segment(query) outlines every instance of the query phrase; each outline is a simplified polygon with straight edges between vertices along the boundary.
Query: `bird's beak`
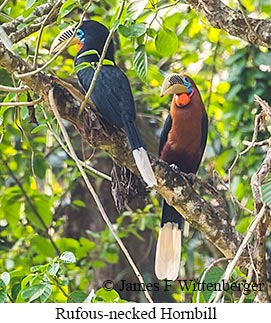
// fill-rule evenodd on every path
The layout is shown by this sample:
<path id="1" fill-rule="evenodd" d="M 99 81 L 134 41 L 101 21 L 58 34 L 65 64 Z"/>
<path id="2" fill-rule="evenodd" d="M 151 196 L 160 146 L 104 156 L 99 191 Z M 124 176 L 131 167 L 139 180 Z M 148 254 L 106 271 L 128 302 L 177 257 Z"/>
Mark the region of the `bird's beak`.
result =
<path id="1" fill-rule="evenodd" d="M 187 88 L 183 83 L 180 76 L 177 74 L 169 74 L 165 79 L 162 85 L 161 90 L 160 96 L 163 97 L 164 95 L 171 94 L 175 94 L 188 93 L 188 89 Z"/>
<path id="2" fill-rule="evenodd" d="M 66 29 L 59 33 L 59 34 L 55 39 L 52 44 L 50 50 L 50 54 L 55 54 L 59 52 L 68 42 L 69 44 L 69 46 L 80 43 L 80 40 L 76 37 L 74 35 L 74 31 L 75 31 L 74 27 L 70 26 L 66 28 Z"/>

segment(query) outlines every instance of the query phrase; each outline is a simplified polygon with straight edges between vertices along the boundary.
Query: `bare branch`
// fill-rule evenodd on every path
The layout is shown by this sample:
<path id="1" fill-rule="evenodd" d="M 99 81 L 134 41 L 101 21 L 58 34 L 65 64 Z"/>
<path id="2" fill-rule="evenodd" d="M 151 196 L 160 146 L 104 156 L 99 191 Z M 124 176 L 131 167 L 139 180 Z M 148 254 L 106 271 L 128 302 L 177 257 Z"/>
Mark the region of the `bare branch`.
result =
<path id="1" fill-rule="evenodd" d="M 35 101 L 25 102 L 19 102 L 21 101 L 15 102 L 0 102 L 0 106 L 33 106 L 43 101 L 40 97 L 39 99 L 33 100 Z"/>
<path id="2" fill-rule="evenodd" d="M 224 283 L 228 282 L 232 273 L 240 258 L 251 238 L 257 226 L 262 220 L 264 216 L 267 209 L 267 206 L 264 204 L 260 211 L 255 218 L 251 224 L 247 233 L 233 259 L 229 264 L 227 267 L 223 277 Z M 214 300 L 214 304 L 218 302 L 222 296 L 224 292 L 225 291 L 221 290 L 217 294 Z"/>
<path id="3" fill-rule="evenodd" d="M 213 27 L 224 30 L 233 36 L 237 37 L 246 41 L 252 44 L 258 45 L 260 46 L 271 47 L 271 21 L 266 19 L 257 19 L 249 17 L 244 18 L 243 13 L 237 10 L 232 9 L 224 4 L 222 1 L 214 0 L 187 0 L 195 10 L 203 15 L 209 22 Z"/>
<path id="4" fill-rule="evenodd" d="M 69 149 L 70 153 L 78 168 L 84 180 L 89 192 L 92 196 L 101 214 L 103 219 L 114 237 L 119 245 L 120 249 L 121 249 L 140 283 L 144 286 L 145 284 L 142 276 L 132 258 L 129 253 L 129 252 L 118 235 L 106 213 L 102 204 L 94 188 L 90 182 L 87 175 L 78 158 L 73 147 L 69 137 L 66 129 L 63 123 L 57 107 L 54 100 L 54 92 L 52 88 L 49 92 L 49 101 L 54 114 L 57 120 L 66 143 Z M 147 289 L 143 289 L 147 300 L 151 303 L 154 303 Z"/>
<path id="5" fill-rule="evenodd" d="M 90 98 L 91 95 L 93 91 L 98 78 L 98 76 L 101 70 L 105 56 L 115 31 L 115 28 L 112 28 L 109 33 L 103 48 L 103 50 L 97 66 L 94 73 L 93 78 L 90 85 L 85 97 L 84 101 L 81 104 L 79 111 L 79 116 L 81 114 Z M 116 21 L 119 20 L 123 12 L 126 0 L 123 0 L 120 7 L 117 15 L 115 19 Z"/>
<path id="6" fill-rule="evenodd" d="M 155 175 L 158 181 L 157 191 L 166 199 L 168 203 L 177 209 L 192 226 L 201 232 L 228 258 L 233 258 L 240 245 L 243 237 L 230 225 L 227 212 L 219 209 L 202 199 L 200 195 L 196 193 L 187 180 L 185 176 L 172 170 L 168 164 L 152 156 L 150 156 Z M 127 139 L 124 133 L 115 129 L 104 129 L 94 111 L 86 108 L 78 119 L 78 114 L 80 103 L 73 98 L 70 93 L 58 85 L 54 81 L 54 77 L 49 77 L 40 72 L 30 76 L 26 76 L 22 78 L 23 83 L 28 86 L 48 103 L 48 93 L 50 89 L 54 88 L 54 98 L 61 117 L 71 122 L 87 140 L 92 146 L 101 148 L 113 157 L 115 162 L 121 166 L 126 167 L 139 176 Z M 10 72 L 27 73 L 32 70 L 32 66 L 27 63 L 19 57 L 9 51 L 0 43 L 0 64 Z M 246 265 L 245 259 L 240 259 L 240 266 L 244 269 Z M 244 257 L 248 257 L 248 254 L 244 253 Z"/>

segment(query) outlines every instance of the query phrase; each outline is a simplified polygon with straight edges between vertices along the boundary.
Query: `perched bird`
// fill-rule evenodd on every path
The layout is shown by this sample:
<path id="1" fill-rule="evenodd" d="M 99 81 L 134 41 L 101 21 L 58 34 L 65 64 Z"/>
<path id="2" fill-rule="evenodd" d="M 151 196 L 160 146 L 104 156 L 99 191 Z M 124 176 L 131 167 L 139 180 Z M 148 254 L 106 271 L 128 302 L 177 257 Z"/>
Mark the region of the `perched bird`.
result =
<path id="1" fill-rule="evenodd" d="M 208 118 L 198 89 L 192 79 L 185 75 L 171 74 L 165 78 L 161 90 L 161 96 L 168 94 L 173 94 L 170 111 L 162 130 L 160 138 L 159 152 L 160 158 L 170 164 L 176 165 L 182 172 L 193 175 L 197 172 L 206 145 L 208 126 Z M 170 206 L 164 201 L 162 212 L 161 228 L 159 234 L 157 243 L 155 265 L 155 272 L 158 279 L 176 280 L 178 276 L 180 264 L 181 244 L 181 230 L 183 229 L 184 219 L 174 208 Z"/>
<path id="2" fill-rule="evenodd" d="M 136 118 L 135 104 L 128 79 L 122 70 L 116 65 L 114 57 L 114 45 L 111 39 L 106 53 L 103 65 L 98 75 L 94 89 L 90 96 L 102 118 L 112 125 L 122 129 L 126 132 L 137 167 L 144 181 L 151 187 L 157 184 L 147 153 L 145 149 L 135 122 Z M 85 64 L 85 68 L 79 70 L 77 73 L 79 83 L 85 92 L 87 92 L 91 84 L 95 71 L 97 65 L 102 54 L 105 43 L 109 34 L 109 30 L 102 24 L 93 20 L 85 20 L 75 33 L 76 27 L 69 27 L 60 33 L 54 41 L 49 52 L 54 53 L 60 51 L 69 41 L 69 45 L 78 44 L 78 52 L 73 63 L 77 66 L 82 63 Z"/>

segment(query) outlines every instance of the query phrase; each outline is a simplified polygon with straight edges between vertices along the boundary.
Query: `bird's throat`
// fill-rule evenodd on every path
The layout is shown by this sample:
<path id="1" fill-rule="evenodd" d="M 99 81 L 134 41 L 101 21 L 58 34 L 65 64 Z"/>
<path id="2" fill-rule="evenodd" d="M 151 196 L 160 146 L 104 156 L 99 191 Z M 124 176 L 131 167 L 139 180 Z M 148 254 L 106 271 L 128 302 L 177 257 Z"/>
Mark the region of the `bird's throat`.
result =
<path id="1" fill-rule="evenodd" d="M 175 103 L 178 107 L 183 107 L 189 104 L 191 100 L 190 96 L 186 93 L 182 93 L 180 94 L 176 94 L 174 95 Z"/>

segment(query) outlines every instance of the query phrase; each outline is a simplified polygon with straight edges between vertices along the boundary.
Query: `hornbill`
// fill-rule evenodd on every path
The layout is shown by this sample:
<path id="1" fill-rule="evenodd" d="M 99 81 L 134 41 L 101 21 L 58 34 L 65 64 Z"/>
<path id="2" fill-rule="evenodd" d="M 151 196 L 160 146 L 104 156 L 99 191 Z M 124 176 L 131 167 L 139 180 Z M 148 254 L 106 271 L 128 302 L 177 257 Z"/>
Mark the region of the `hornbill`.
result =
<path id="1" fill-rule="evenodd" d="M 151 187 L 157 184 L 147 153 L 143 146 L 143 143 L 135 123 L 136 117 L 135 104 L 128 79 L 122 70 L 116 65 L 114 57 L 114 45 L 112 39 L 108 47 L 102 67 L 98 75 L 94 89 L 91 95 L 91 99 L 102 118 L 112 125 L 125 130 L 127 136 L 130 144 L 137 167 L 144 181 Z M 68 27 L 60 33 L 54 41 L 49 52 L 54 53 L 60 51 L 69 41 L 69 45 L 78 44 L 78 52 L 74 61 L 75 67 L 84 62 L 87 67 L 82 69 L 77 72 L 78 82 L 85 92 L 87 92 L 91 84 L 97 65 L 102 54 L 105 43 L 109 34 L 109 30 L 102 24 L 93 20 L 85 20 L 76 32 L 76 27 Z"/>
<path id="2" fill-rule="evenodd" d="M 197 171 L 203 155 L 206 144 L 208 127 L 208 118 L 198 88 L 190 77 L 182 74 L 171 74 L 165 78 L 161 90 L 161 96 L 168 94 L 173 94 L 173 98 L 171 104 L 169 113 L 163 127 L 160 138 L 159 152 L 160 158 L 170 164 L 178 166 L 179 170 L 189 175 L 188 178 L 193 179 Z M 155 272 L 158 279 L 163 279 L 176 280 L 178 276 L 180 264 L 181 244 L 181 230 L 183 229 L 184 219 L 176 210 L 164 201 L 163 204 L 161 226 L 156 247 Z"/>

